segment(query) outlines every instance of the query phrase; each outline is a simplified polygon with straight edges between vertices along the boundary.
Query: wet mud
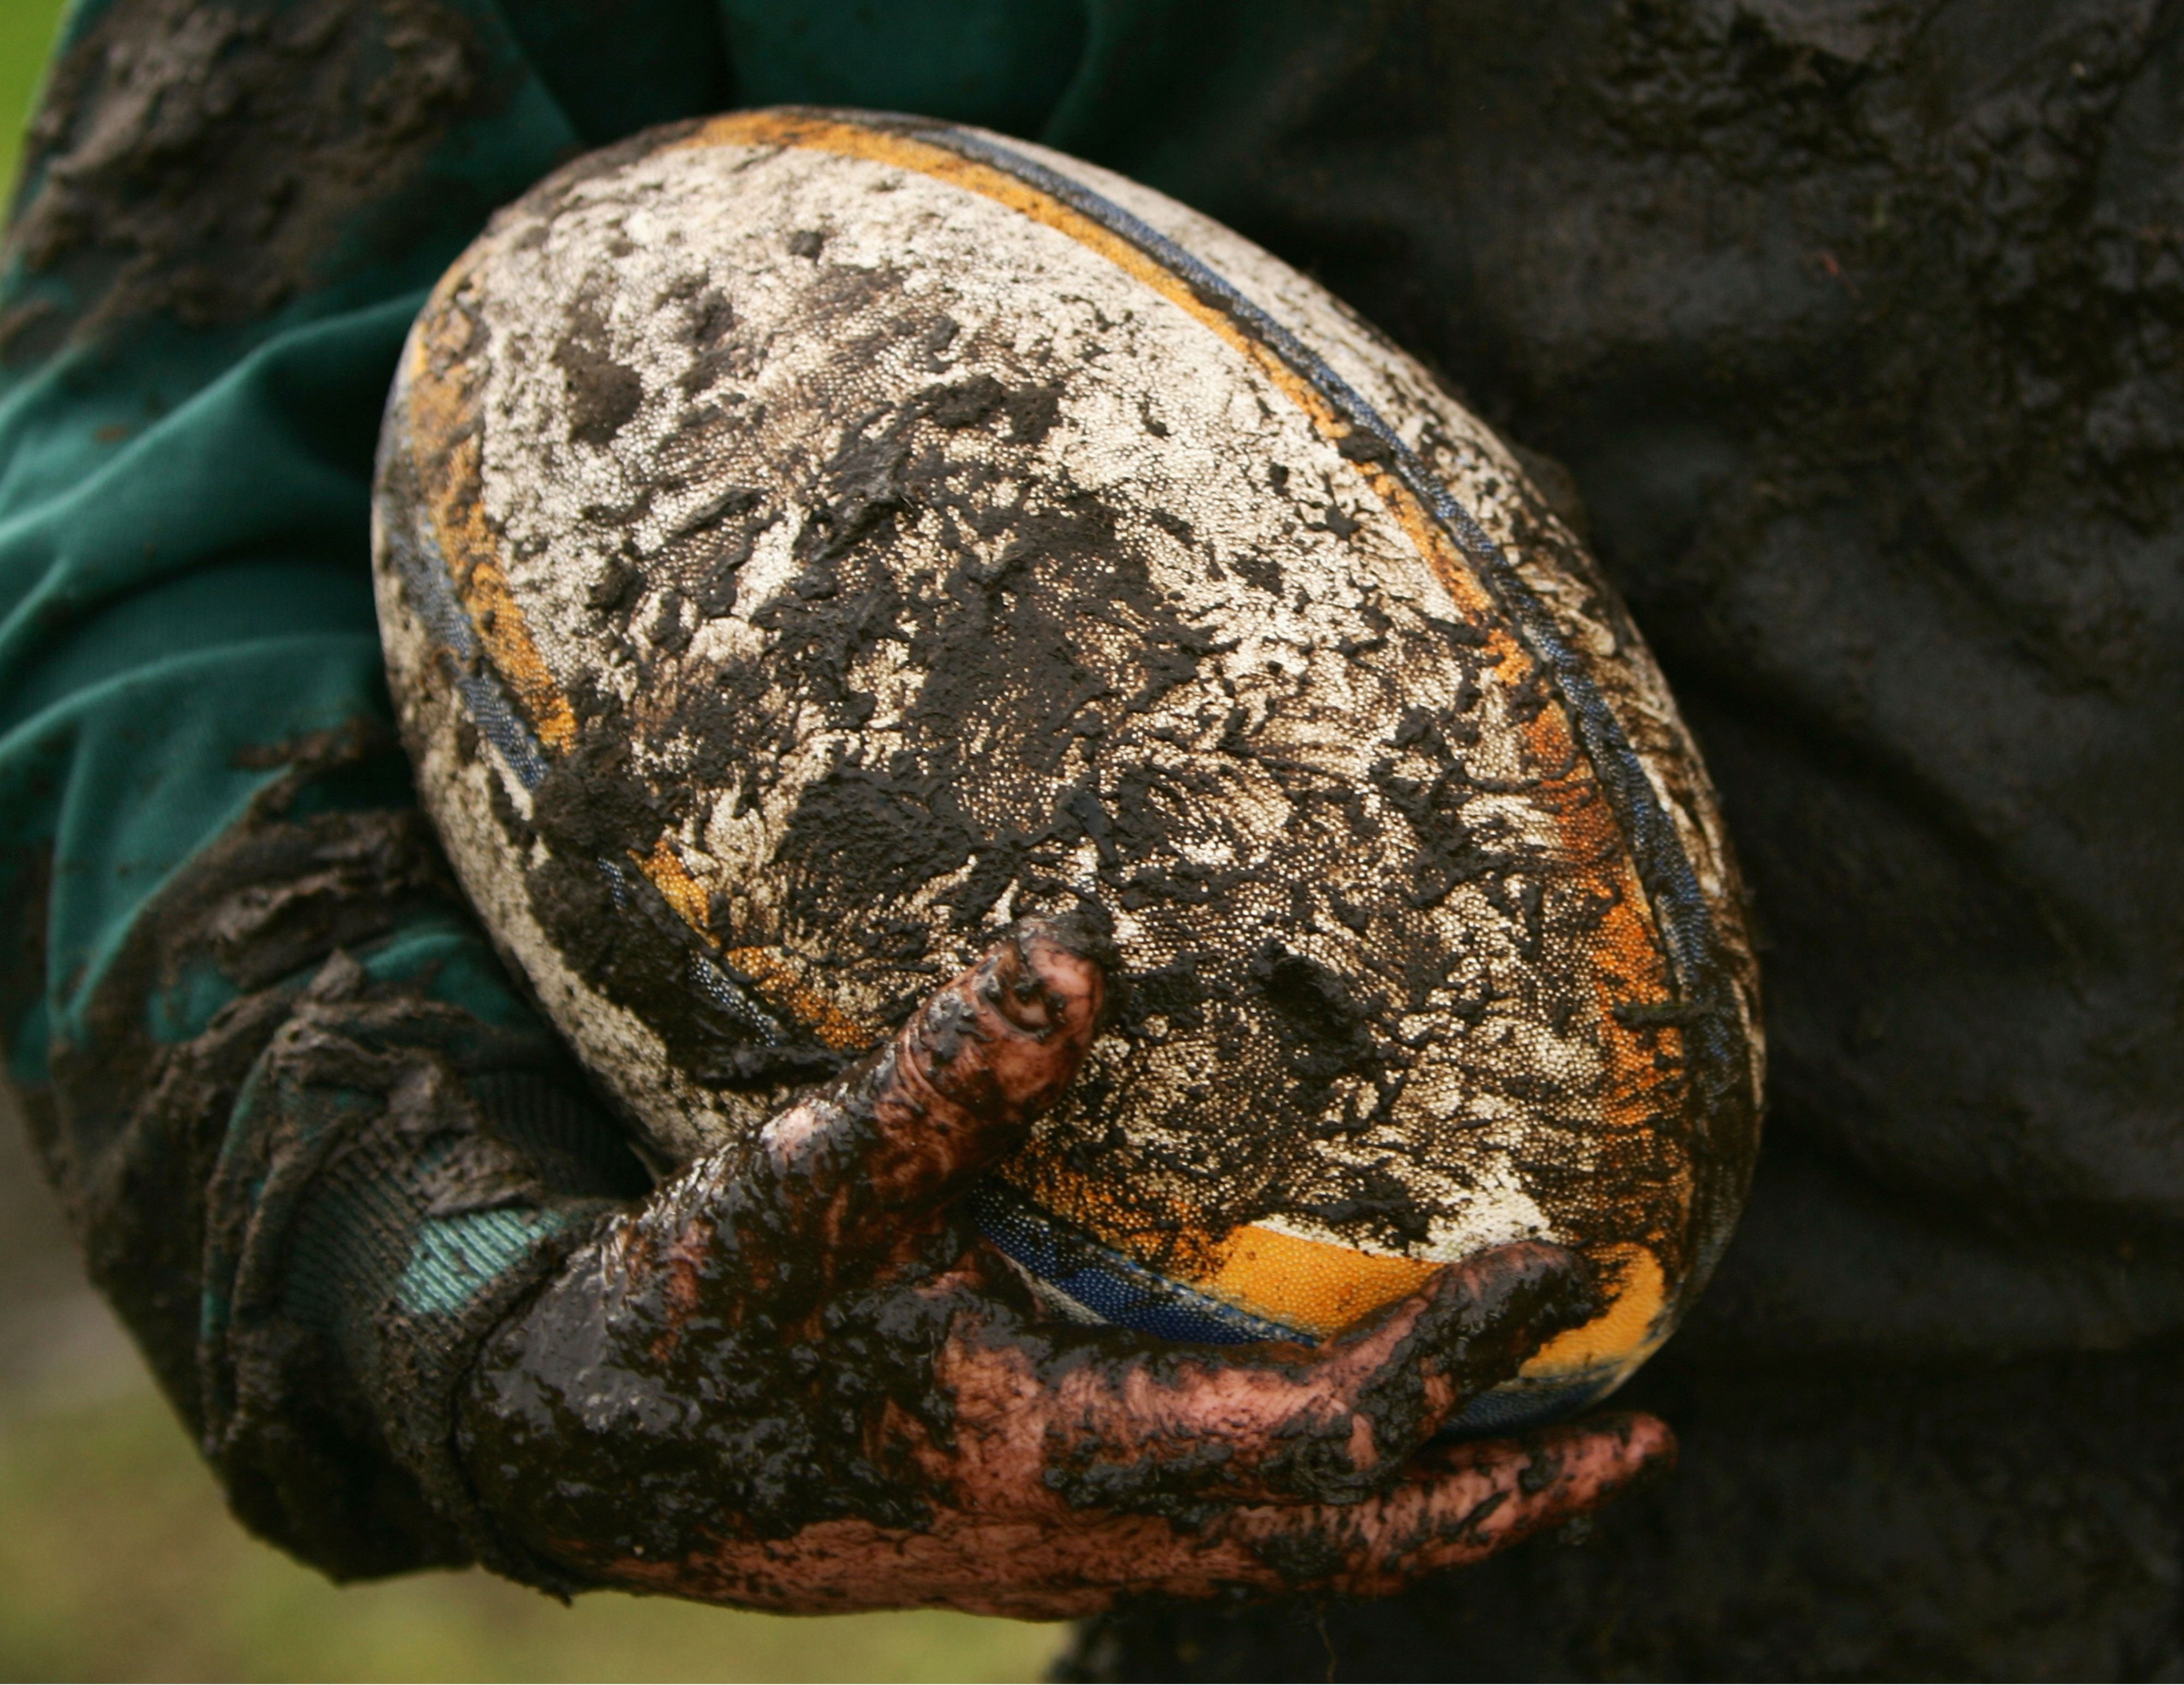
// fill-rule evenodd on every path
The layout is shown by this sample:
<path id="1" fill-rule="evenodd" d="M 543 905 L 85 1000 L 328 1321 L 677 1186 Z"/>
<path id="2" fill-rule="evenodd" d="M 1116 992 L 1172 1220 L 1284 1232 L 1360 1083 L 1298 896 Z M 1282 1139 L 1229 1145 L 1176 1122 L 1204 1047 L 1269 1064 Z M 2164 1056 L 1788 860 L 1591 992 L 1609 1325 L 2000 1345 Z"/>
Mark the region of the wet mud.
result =
<path id="1" fill-rule="evenodd" d="M 119 0 L 104 8 L 58 59 L 26 138 L 23 182 L 4 249 L 29 275 L 58 285 L 29 289 L 0 326 L 0 355 L 25 359 L 122 323 L 163 315 L 189 326 L 225 326 L 261 318 L 314 285 L 343 243 L 372 237 L 371 218 L 388 216 L 454 124 L 491 103 L 496 86 L 470 23 L 437 0 L 198 5 L 188 0 Z"/>
<path id="2" fill-rule="evenodd" d="M 464 1453 L 488 1506 L 532 1548 L 580 1574 L 706 1597 L 810 1609 L 860 1589 L 770 1566 L 811 1538 L 871 1537 L 863 1595 L 900 1596 L 889 1561 L 969 1514 L 1063 1537 L 1123 1516 L 1156 1517 L 1188 1535 L 1218 1523 L 1236 1498 L 1276 1491 L 1295 1499 L 1346 1504 L 1385 1490 L 1404 1475 L 1403 1458 L 1465 1398 L 1507 1375 L 1546 1335 L 1590 1317 L 1599 1301 L 1583 1263 L 1556 1247 L 1516 1248 L 1450 1275 L 1350 1343 L 1362 1356 L 1335 1405 L 1306 1391 L 1344 1352 L 1213 1353 L 1045 1320 L 947 1206 L 953 1194 L 1019 1142 L 1030 1118 L 1064 1088 L 1095 1028 L 1098 971 L 1080 962 L 1106 946 L 1095 929 L 1038 924 L 1003 942 L 982 968 L 927 1003 L 910 1030 L 774 1120 L 759 1141 L 696 1163 L 572 1258 L 564 1275 L 490 1343 L 461 1417 Z M 1301 1388 L 1300 1408 L 1256 1443 L 1178 1431 L 1158 1410 L 1238 1364 Z M 1355 1565 L 1351 1548 L 1288 1536 L 1271 1543 L 1261 1561 L 1273 1576 L 1307 1584 Z M 1022 1468 L 998 1482 L 987 1465 L 1011 1419 L 1034 1420 Z M 1050 943 L 1080 960 L 1072 994 L 1033 970 L 1032 943 Z M 1535 1493 L 1557 1477 L 1545 1453 L 1527 1470 Z M 979 1590 L 967 1582 L 949 1601 L 976 1607 Z M 1087 1571 L 1112 1572 L 1087 1541 Z M 995 1035 L 997 1014 L 1023 1034 Z"/>
<path id="3" fill-rule="evenodd" d="M 243 764 L 282 770 L 261 789 L 242 822 L 189 861 L 136 920 L 83 1011 L 84 1039 L 53 1042 L 48 1085 L 19 1091 L 47 1172 L 84 1252 L 92 1279 L 124 1318 L 168 1396 L 193 1430 L 206 1428 L 206 1356 L 198 1345 L 209 1241 L 248 1219 L 248 1206 L 215 1197 L 214 1176 L 246 1077 L 291 1017 L 305 982 L 337 950 L 365 946 L 421 913 L 443 913 L 461 905 L 431 830 L 415 810 L 325 805 L 404 777 L 391 733 L 361 721 L 346 728 L 244 751 Z M 234 1468 L 235 1500 L 251 1525 L 340 1572 L 383 1571 L 412 1559 L 422 1528 L 434 1559 L 462 1560 L 462 1552 L 415 1495 L 388 1489 L 393 1519 L 292 1448 L 310 1442 L 315 1429 L 298 1418 L 283 1427 L 288 1461 Z M 156 1040 L 153 1031 L 171 996 L 185 1000 L 209 975 L 236 994 L 201 1032 L 183 1041 Z M 21 875 L 13 900 L 25 925 L 43 929 L 36 874 Z M 252 1402 L 279 1424 L 301 1397 L 278 1387 Z M 279 1491 L 284 1472 L 301 1481 L 298 1491 Z"/>

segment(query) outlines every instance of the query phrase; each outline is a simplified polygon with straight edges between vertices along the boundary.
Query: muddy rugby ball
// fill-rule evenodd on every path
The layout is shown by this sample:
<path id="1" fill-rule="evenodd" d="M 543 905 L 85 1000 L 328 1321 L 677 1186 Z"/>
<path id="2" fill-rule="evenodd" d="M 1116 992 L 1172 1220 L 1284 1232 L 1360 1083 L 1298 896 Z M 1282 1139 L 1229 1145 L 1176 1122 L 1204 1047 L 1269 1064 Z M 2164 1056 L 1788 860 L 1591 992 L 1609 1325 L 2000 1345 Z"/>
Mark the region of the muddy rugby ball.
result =
<path id="1" fill-rule="evenodd" d="M 1607 1309 L 1548 1347 L 1465 1424 L 1492 1428 L 1576 1408 L 1615 1386 L 1669 1334 L 1703 1283 L 1740 1208 L 1757 1142 L 1759 1041 L 1736 880 L 1706 777 L 1658 671 L 1613 594 L 1503 445 L 1419 366 L 1318 287 L 1234 233 L 1155 192 L 1070 158 L 977 131 L 862 113 L 771 109 L 658 131 L 571 165 L 503 212 L 440 283 L 410 336 L 387 415 L 376 504 L 376 583 L 393 685 L 427 805 L 466 889 L 507 955 L 663 1163 L 748 1133 L 791 1091 L 874 1043 L 1016 916 L 1079 910 L 1113 933 L 1116 1011 L 1069 1096 L 971 1202 L 977 1223 L 1058 1310 L 1200 1342 L 1325 1337 L 1412 1289 L 1439 1264 L 1527 1236 L 1580 1247 L 1598 1266 Z"/>

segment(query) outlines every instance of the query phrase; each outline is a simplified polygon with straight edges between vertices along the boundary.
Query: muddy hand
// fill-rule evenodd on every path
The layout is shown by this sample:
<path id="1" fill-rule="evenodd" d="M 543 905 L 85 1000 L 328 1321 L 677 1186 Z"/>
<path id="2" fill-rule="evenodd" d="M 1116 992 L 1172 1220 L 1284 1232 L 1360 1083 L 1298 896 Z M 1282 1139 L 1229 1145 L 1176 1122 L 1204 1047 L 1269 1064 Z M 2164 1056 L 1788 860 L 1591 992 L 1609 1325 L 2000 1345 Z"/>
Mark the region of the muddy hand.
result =
<path id="1" fill-rule="evenodd" d="M 928 1604 L 1043 1617 L 1093 1613 L 1128 1593 L 1208 1595 L 1225 1588 L 1386 1591 L 1423 1572 L 1473 1560 L 1596 1504 L 1673 1453 L 1665 1426 L 1634 1416 L 1456 1448 L 1421 1448 L 1444 1421 L 1595 1305 L 1583 1266 L 1557 1247 L 1514 1246 L 1450 1269 L 1369 1325 L 1323 1347 L 1190 1347 L 1050 1320 L 950 1211 L 952 1196 L 1010 1149 L 1072 1078 L 1098 1021 L 1103 979 L 1084 935 L 1066 922 L 1025 923 L 932 997 L 889 1044 L 773 1118 L 752 1147 L 700 1160 L 610 1227 L 489 1345 L 465 1399 L 460 1442 L 482 1498 L 507 1531 L 538 1553 L 599 1579 L 711 1600 L 808 1611 Z"/>

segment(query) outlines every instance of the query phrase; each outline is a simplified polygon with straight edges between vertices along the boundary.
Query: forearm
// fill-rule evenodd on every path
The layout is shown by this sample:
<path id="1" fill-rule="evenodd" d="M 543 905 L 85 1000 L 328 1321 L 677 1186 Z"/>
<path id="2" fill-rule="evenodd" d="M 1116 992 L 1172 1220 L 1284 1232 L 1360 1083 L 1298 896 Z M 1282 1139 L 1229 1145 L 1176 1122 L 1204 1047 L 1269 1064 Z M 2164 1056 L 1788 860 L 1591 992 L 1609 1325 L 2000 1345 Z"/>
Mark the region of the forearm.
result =
<path id="1" fill-rule="evenodd" d="M 492 209 L 595 135 L 585 124 L 680 115 L 644 101 L 713 103 L 695 55 L 666 32 L 631 50 L 676 65 L 596 64 L 547 5 L 323 8 L 297 0 L 208 13 L 114 0 L 76 8 L 33 134 L 0 290 L 0 915 L 13 941 L 0 985 L 7 1064 L 93 1269 L 252 1522 L 337 1572 L 361 1573 L 475 1553 L 480 1537 L 447 1472 L 436 1403 L 474 1330 L 557 1258 L 566 1235 L 645 1180 L 476 935 L 413 804 L 406 762 L 391 734 L 368 576 L 368 497 L 378 415 L 401 339 L 425 288 Z M 584 89 L 610 81 L 648 91 L 600 116 Z"/>
<path id="2" fill-rule="evenodd" d="M 235 825 L 199 851 L 147 903 L 75 1009 L 82 1039 L 58 1041 L 42 1081 L 23 1085 L 99 1283 L 123 1314 L 252 1526 L 335 1574 L 370 1574 L 482 1554 L 509 1571 L 539 1578 L 521 1557 L 499 1549 L 449 1459 L 451 1393 L 469 1356 L 494 1322 L 619 1200 L 642 1191 L 647 1180 L 552 1040 L 538 1028 L 454 899 L 436 850 L 413 811 L 379 808 L 307 812 L 393 751 L 384 738 L 355 731 L 312 740 Z"/>

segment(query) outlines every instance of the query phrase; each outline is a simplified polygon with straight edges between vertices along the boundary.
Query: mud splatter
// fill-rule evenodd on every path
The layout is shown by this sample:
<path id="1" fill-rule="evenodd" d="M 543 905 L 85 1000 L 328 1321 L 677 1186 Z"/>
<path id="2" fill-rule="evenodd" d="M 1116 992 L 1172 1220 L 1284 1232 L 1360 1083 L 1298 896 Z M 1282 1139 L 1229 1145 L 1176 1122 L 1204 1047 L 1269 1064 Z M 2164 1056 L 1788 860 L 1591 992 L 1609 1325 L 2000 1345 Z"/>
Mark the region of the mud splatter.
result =
<path id="1" fill-rule="evenodd" d="M 31 274 L 65 283 L 65 308 L 41 294 L 0 326 L 0 348 L 18 357 L 134 319 L 162 314 L 193 326 L 259 319 L 314 285 L 331 254 L 393 204 L 455 122 L 489 98 L 490 78 L 470 25 L 438 0 L 310 0 L 284 7 L 200 5 L 188 0 L 116 0 L 56 64 L 42 105 L 27 132 L 23 190 L 5 248 Z"/>

